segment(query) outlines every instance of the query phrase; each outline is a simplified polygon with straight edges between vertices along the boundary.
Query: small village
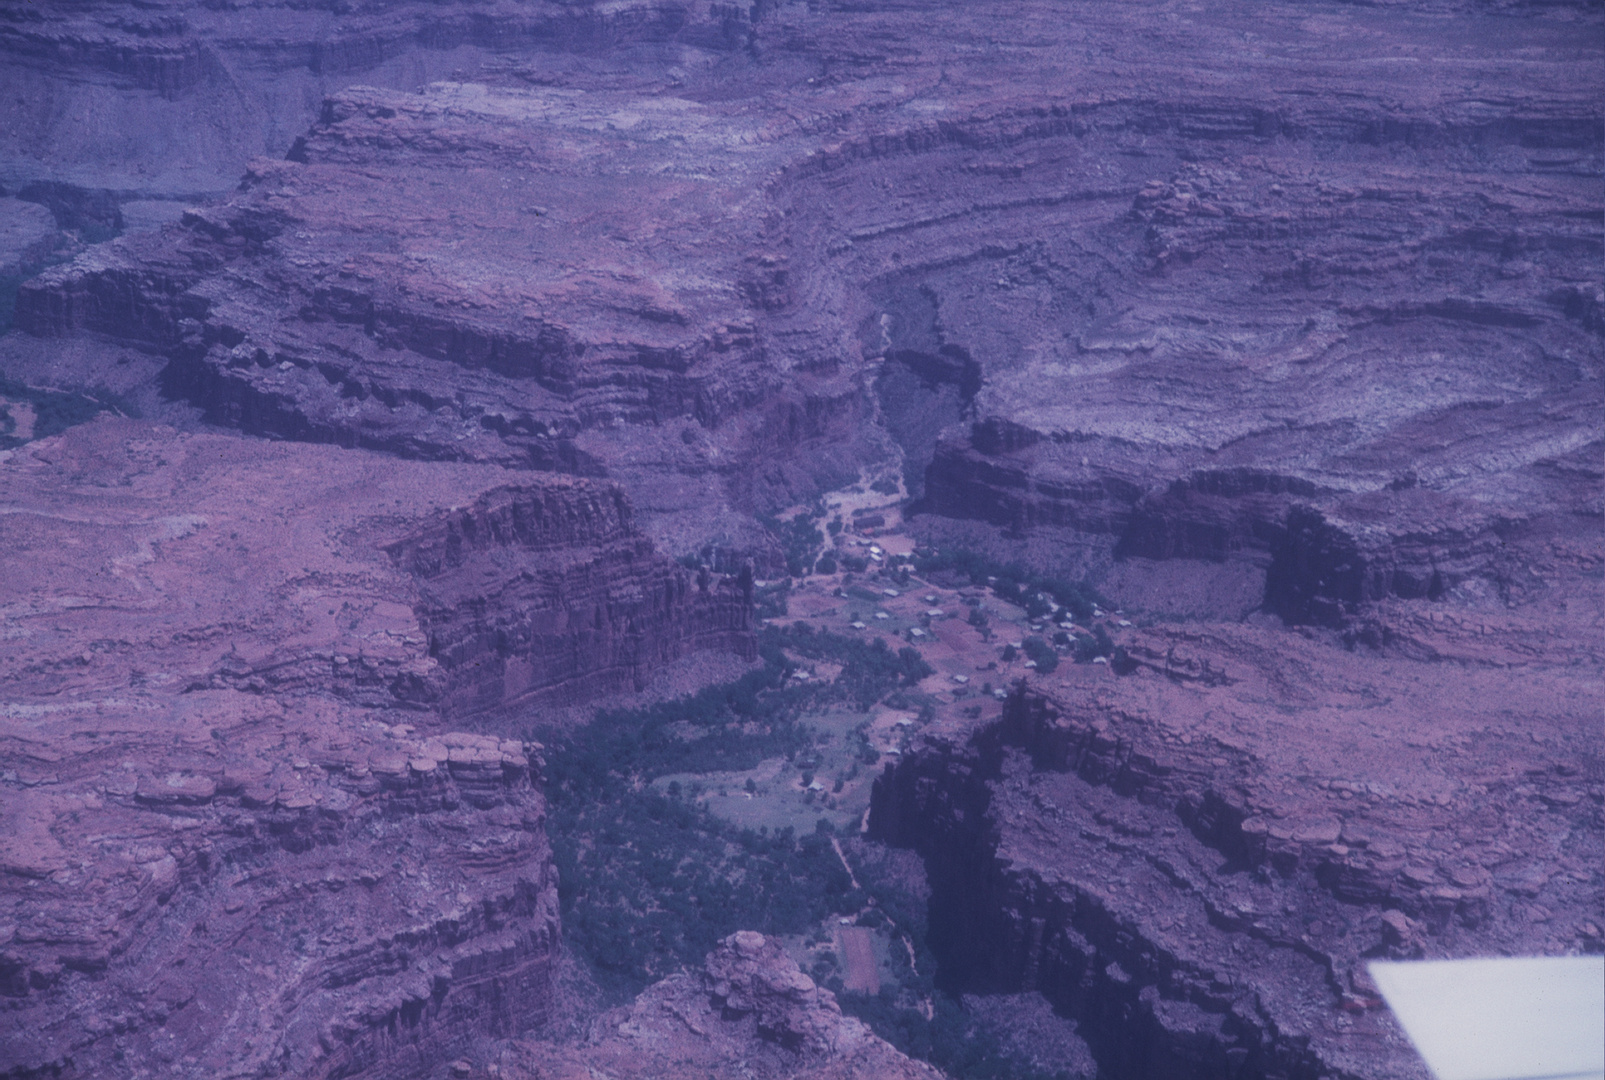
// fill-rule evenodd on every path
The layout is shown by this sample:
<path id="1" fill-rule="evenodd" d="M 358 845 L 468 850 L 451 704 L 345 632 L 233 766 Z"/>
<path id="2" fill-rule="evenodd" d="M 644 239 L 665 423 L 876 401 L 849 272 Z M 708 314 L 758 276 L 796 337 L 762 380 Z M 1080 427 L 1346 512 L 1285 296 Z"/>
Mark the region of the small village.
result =
<path id="1" fill-rule="evenodd" d="M 972 721 L 1000 715 L 1011 686 L 1022 679 L 1085 683 L 1113 679 L 1108 657 L 1134 620 L 1090 602 L 1081 620 L 1047 593 L 1033 593 L 1024 604 L 999 596 L 997 575 L 976 583 L 953 571 L 920 572 L 933 561 L 902 528 L 902 501 L 863 483 L 783 514 L 797 536 L 803 521 L 818 521 L 819 546 L 802 554 L 812 573 L 756 583 L 758 610 L 763 629 L 835 635 L 861 641 L 865 648 L 916 652 L 928 674 L 861 711 L 840 705 L 806 716 L 815 741 L 805 753 L 766 759 L 744 771 L 667 773 L 652 783 L 659 792 L 687 797 L 737 828 L 806 834 L 827 828 L 847 874 L 856 872 L 839 839 L 865 832 L 874 781 L 925 732 L 950 717 Z M 905 978 L 916 965 L 913 941 L 871 899 L 859 916 L 832 916 L 813 933 L 782 938 L 801 967 L 824 980 L 836 975 L 848 992 L 872 994 Z M 794 683 L 828 685 L 842 673 L 842 665 L 788 651 Z"/>

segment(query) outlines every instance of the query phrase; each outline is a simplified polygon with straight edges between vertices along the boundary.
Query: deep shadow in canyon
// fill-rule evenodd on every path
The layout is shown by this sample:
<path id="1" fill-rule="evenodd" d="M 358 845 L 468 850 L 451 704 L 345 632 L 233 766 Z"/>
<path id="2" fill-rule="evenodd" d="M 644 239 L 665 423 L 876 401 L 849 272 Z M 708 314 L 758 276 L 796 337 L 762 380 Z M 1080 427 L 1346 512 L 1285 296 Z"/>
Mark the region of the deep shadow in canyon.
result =
<path id="1" fill-rule="evenodd" d="M 9 1076 L 936 1076 L 1276 1078 L 1425 1077 L 1364 969 L 1371 959 L 1602 951 L 1601 701 L 1605 10 L 1597 3 L 820 2 L 369 0 L 337 4 L 88 1 L 0 10 L 0 612 L 0 1073 Z"/>

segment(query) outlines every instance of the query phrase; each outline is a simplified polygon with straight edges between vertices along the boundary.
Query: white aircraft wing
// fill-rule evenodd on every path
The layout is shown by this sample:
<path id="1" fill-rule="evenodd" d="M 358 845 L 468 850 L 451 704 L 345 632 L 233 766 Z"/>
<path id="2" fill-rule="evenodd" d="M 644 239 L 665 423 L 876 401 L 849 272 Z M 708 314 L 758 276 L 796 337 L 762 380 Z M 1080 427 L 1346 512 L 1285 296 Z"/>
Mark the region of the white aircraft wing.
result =
<path id="1" fill-rule="evenodd" d="M 1439 1080 L 1602 1080 L 1605 1076 L 1605 957 L 1580 956 L 1371 963 L 1371 976 L 1418 1051 Z"/>

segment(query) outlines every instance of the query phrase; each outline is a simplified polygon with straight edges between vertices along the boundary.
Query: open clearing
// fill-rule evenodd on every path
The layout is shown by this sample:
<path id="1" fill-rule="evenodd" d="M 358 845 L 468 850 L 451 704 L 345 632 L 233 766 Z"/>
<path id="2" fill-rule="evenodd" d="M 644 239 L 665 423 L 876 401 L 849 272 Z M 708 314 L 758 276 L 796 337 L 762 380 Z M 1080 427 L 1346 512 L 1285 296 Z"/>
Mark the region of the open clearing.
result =
<path id="1" fill-rule="evenodd" d="M 863 927 L 837 927 L 836 934 L 838 950 L 845 968 L 843 982 L 845 990 L 870 994 L 880 993 L 879 966 L 877 962 L 871 930 Z"/>

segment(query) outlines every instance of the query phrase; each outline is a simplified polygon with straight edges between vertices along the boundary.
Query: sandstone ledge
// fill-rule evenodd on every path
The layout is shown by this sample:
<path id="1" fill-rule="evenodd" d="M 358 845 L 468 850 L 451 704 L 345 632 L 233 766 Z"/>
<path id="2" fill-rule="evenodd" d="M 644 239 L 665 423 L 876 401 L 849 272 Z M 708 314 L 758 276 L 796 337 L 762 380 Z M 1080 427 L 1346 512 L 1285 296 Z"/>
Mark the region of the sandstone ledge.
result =
<path id="1" fill-rule="evenodd" d="M 618 491 L 605 483 L 471 466 L 422 466 L 331 447 L 258 443 L 106 419 L 25 446 L 0 463 L 5 495 L 0 534 L 15 568 L 0 583 L 8 646 L 0 670 L 0 802 L 8 823 L 0 855 L 0 1069 L 16 1076 L 423 1075 L 478 1039 L 537 1028 L 553 1004 L 550 968 L 560 931 L 536 744 L 452 728 L 453 713 L 495 730 L 486 708 L 551 690 L 571 701 L 638 678 L 690 648 L 751 648 L 746 597 L 723 581 L 698 583 L 636 536 Z M 525 620 L 521 637 L 491 623 L 497 612 Z"/>
<path id="2" fill-rule="evenodd" d="M 932 940 L 952 977 L 980 991 L 1036 990 L 1081 1024 L 1102 1067 L 1142 1076 L 1425 1076 L 1364 972 L 1367 959 L 1596 952 L 1603 947 L 1600 867 L 1604 784 L 1596 737 L 1598 656 L 1578 633 L 1589 615 L 1510 615 L 1467 636 L 1456 622 L 1402 619 L 1421 645 L 1416 659 L 1343 649 L 1332 642 L 1252 626 L 1160 625 L 1132 633 L 1129 674 L 1075 664 L 1016 688 L 997 722 L 944 721 L 876 784 L 871 833 L 922 852 L 932 881 Z M 1550 645 L 1533 651 L 1520 639 L 1545 634 Z"/>

